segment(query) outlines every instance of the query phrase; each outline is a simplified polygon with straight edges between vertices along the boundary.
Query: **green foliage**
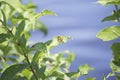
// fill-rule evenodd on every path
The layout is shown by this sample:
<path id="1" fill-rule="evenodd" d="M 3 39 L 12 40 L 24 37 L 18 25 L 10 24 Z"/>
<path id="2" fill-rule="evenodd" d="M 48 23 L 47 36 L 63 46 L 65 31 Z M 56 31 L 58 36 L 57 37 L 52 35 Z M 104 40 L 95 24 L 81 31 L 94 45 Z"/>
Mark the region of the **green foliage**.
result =
<path id="1" fill-rule="evenodd" d="M 35 12 L 35 10 L 37 7 L 36 5 L 31 2 L 29 2 L 25 4 L 22 3 L 21 0 L 0 0 L 0 76 L 0 80 L 67 80 L 76 79 L 82 76 L 88 75 L 88 72 L 94 69 L 87 64 L 80 66 L 78 70 L 74 72 L 70 72 L 69 70 L 70 66 L 74 59 L 74 53 L 72 53 L 68 51 L 63 51 L 56 53 L 58 54 L 51 53 L 51 49 L 63 43 L 67 42 L 70 37 L 61 36 L 57 36 L 55 37 L 51 40 L 44 42 L 40 42 L 33 44 L 29 44 L 28 40 L 30 36 L 30 32 L 36 30 L 40 30 L 46 34 L 47 34 L 47 30 L 44 24 L 40 21 L 37 19 L 43 16 L 48 15 L 56 16 L 57 15 L 53 12 L 49 10 L 43 10 L 43 11 L 39 13 Z M 86 80 L 96 80 L 93 78 L 89 78 Z"/>
<path id="2" fill-rule="evenodd" d="M 13 65 L 9 67 L 2 73 L 1 80 L 9 80 L 7 79 L 12 80 L 13 80 L 15 75 L 24 69 L 28 67 L 28 64 L 16 64 L 14 65 Z"/>
<path id="3" fill-rule="evenodd" d="M 100 31 L 97 35 L 97 37 L 103 40 L 104 41 L 108 41 L 116 39 L 120 37 L 120 26 L 113 26 L 105 28 L 104 29 Z"/>
<path id="4" fill-rule="evenodd" d="M 99 3 L 103 5 L 107 5 L 111 4 L 118 5 L 120 4 L 120 0 L 98 0 L 98 4 Z"/>
<path id="5" fill-rule="evenodd" d="M 85 80 L 96 80 L 96 78 L 88 78 Z"/>
<path id="6" fill-rule="evenodd" d="M 107 77 L 104 76 L 102 80 L 106 80 L 110 77 L 115 76 L 116 78 L 116 80 L 119 80 L 120 78 L 120 43 L 118 42 L 116 42 L 112 44 L 111 49 L 113 54 L 113 58 L 110 63 L 110 67 L 112 70 L 113 71 L 106 76 Z M 120 23 L 120 11 L 119 7 L 120 3 L 120 0 L 98 0 L 98 4 L 99 3 L 102 5 L 109 5 L 110 4 L 115 6 L 115 10 L 113 10 L 112 14 L 109 16 L 105 17 L 102 21 L 102 22 L 109 21 L 116 22 Z M 98 33 L 97 36 L 99 38 L 103 40 L 104 41 L 109 41 L 114 40 L 120 37 L 120 25 L 118 26 L 113 26 L 105 28 Z"/>

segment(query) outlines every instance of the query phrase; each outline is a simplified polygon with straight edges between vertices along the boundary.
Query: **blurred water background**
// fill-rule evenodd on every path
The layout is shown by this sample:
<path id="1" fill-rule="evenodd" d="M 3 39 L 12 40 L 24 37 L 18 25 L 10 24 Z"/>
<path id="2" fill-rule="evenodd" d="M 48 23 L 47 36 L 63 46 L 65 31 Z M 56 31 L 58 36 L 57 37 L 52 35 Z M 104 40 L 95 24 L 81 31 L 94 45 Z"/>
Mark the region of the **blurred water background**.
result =
<path id="1" fill-rule="evenodd" d="M 96 80 L 101 80 L 102 76 L 105 75 L 106 75 L 111 71 L 109 67 L 109 63 L 112 57 L 112 53 L 109 47 L 115 41 L 105 42 L 104 42 L 97 38 L 96 37 L 97 32 L 101 30 L 103 28 L 109 26 L 115 25 L 116 23 L 107 22 L 101 23 L 101 21 L 105 16 L 110 15 L 110 13 L 114 8 L 114 6 L 108 6 L 104 7 L 100 5 L 95 3 L 98 0 L 32 0 L 34 3 L 38 5 L 38 7 L 37 11 L 40 12 L 44 9 L 48 9 L 53 11 L 59 16 L 55 17 L 51 16 L 46 16 L 39 19 L 47 26 L 48 30 L 48 35 L 46 36 L 43 35 L 42 32 L 37 31 L 33 32 L 32 33 L 32 37 L 29 39 L 34 42 L 34 43 L 43 41 L 44 42 L 51 39 L 55 36 L 61 35 L 66 36 L 71 36 L 73 40 L 69 40 L 66 44 L 63 44 L 51 51 L 54 53 L 61 51 L 68 50 L 75 53 L 75 60 L 72 64 L 71 68 L 70 69 L 71 71 L 76 70 L 82 64 L 88 64 L 95 68 L 95 70 L 90 72 L 89 76 L 91 77 L 95 77 L 98 79 Z M 111 80 L 115 80 L 112 78 L 108 79 Z M 81 78 L 78 80 L 82 80 L 82 78 Z"/>

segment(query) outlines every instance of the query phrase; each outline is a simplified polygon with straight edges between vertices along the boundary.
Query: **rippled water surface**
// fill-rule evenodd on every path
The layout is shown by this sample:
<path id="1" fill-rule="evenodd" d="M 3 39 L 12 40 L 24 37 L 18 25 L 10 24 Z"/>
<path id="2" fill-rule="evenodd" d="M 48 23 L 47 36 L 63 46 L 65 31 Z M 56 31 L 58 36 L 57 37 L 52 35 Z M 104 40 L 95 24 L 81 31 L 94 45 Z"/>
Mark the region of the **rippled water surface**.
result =
<path id="1" fill-rule="evenodd" d="M 93 77 L 97 77 L 97 80 L 100 80 L 100 78 L 110 72 L 109 63 L 112 57 L 112 54 L 110 49 L 109 48 L 110 44 L 114 43 L 112 42 L 103 42 L 99 39 L 96 38 L 96 33 L 104 27 L 106 27 L 112 25 L 114 25 L 114 23 L 107 22 L 101 23 L 102 18 L 110 14 L 110 13 L 114 7 L 112 6 L 102 7 L 101 5 L 94 3 L 97 1 L 95 0 L 33 0 L 35 4 L 39 5 L 37 11 L 39 12 L 43 9 L 49 9 L 53 11 L 59 15 L 56 17 L 51 16 L 47 16 L 40 18 L 41 21 L 46 24 L 47 27 L 49 32 L 47 36 L 45 36 L 40 32 L 36 31 L 32 33 L 32 36 L 30 40 L 34 41 L 32 42 L 46 41 L 53 38 L 54 36 L 61 35 L 70 36 L 74 39 L 68 41 L 68 43 L 61 45 L 53 50 L 54 54 L 55 53 L 62 50 L 70 50 L 70 51 L 75 53 L 75 62 L 74 60 L 72 67 L 71 65 L 71 70 L 77 70 L 78 66 L 85 63 L 90 64 L 93 68 L 94 66 L 96 70 L 90 72 L 90 76 Z M 82 80 L 82 78 L 78 79 L 81 80 Z M 111 80 L 113 80 L 112 78 Z"/>

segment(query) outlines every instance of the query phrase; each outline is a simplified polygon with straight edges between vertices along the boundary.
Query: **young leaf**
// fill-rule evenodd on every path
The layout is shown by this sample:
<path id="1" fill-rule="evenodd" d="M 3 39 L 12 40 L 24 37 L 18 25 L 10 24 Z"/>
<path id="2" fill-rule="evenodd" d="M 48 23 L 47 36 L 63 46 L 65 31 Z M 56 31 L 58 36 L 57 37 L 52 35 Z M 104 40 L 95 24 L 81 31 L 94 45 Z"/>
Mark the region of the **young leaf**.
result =
<path id="1" fill-rule="evenodd" d="M 68 38 L 69 40 L 70 38 L 68 35 L 67 37 L 63 36 L 57 36 L 55 37 L 54 37 L 52 41 L 46 42 L 48 44 L 49 43 L 48 47 L 50 48 L 48 49 L 54 48 L 54 47 L 66 42 L 67 42 Z"/>
<path id="2" fill-rule="evenodd" d="M 0 80 L 13 80 L 13 79 L 17 73 L 21 72 L 22 70 L 28 67 L 28 64 L 16 64 L 14 65 L 13 65 L 9 67 L 3 72 L 1 77 Z"/>
<path id="3" fill-rule="evenodd" d="M 103 40 L 104 41 L 108 41 L 116 39 L 119 37 L 120 37 L 120 27 L 118 26 L 110 26 L 112 27 L 105 28 L 102 30 L 97 34 L 97 38 L 99 38 Z"/>
<path id="4" fill-rule="evenodd" d="M 87 64 L 83 64 L 85 65 L 81 65 L 79 68 L 80 75 L 87 75 L 89 71 L 93 70 L 95 69 L 91 67 Z"/>
<path id="5" fill-rule="evenodd" d="M 49 10 L 43 10 L 43 11 L 37 14 L 33 14 L 32 13 L 33 17 L 30 16 L 30 23 L 32 26 L 33 30 L 38 26 L 35 26 L 39 24 L 36 24 L 38 20 L 36 20 L 42 16 L 49 15 L 55 16 L 57 15 L 53 12 Z"/>
<path id="6" fill-rule="evenodd" d="M 57 16 L 55 13 L 49 10 L 43 10 L 43 11 L 35 16 L 35 18 L 38 18 L 42 16 L 48 15 Z"/>
<path id="7" fill-rule="evenodd" d="M 32 73 L 29 69 L 25 69 L 22 71 L 22 75 L 23 75 L 28 79 L 31 77 Z"/>
<path id="8" fill-rule="evenodd" d="M 96 80 L 96 78 L 86 78 L 86 80 Z"/>

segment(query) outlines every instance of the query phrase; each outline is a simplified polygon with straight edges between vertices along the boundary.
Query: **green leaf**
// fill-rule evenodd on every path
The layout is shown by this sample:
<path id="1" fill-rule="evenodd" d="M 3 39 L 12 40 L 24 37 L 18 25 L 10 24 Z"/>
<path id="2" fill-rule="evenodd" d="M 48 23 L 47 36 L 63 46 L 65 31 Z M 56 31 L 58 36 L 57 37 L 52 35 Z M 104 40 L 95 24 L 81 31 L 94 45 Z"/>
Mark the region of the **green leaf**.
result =
<path id="1" fill-rule="evenodd" d="M 16 13 L 10 18 L 13 25 L 18 24 L 16 23 L 24 19 L 25 20 L 29 20 L 23 16 L 23 13 Z"/>
<path id="2" fill-rule="evenodd" d="M 33 57 L 32 59 L 32 63 L 33 65 L 36 61 L 37 63 L 39 59 L 43 58 L 44 54 L 44 52 L 42 51 L 40 52 L 36 52 Z"/>
<path id="3" fill-rule="evenodd" d="M 91 67 L 87 64 L 83 64 L 85 65 L 81 65 L 78 70 L 77 72 L 70 72 L 65 74 L 69 77 L 70 77 L 74 79 L 75 78 L 77 78 L 81 76 L 86 75 L 90 72 L 89 71 L 93 70 L 95 69 Z M 94 80 L 94 79 L 93 78 L 93 80 Z"/>
<path id="4" fill-rule="evenodd" d="M 66 76 L 73 78 L 71 79 L 77 78 L 81 75 L 80 74 L 79 72 L 70 72 L 65 74 L 68 75 Z"/>
<path id="5" fill-rule="evenodd" d="M 33 10 L 37 8 L 37 7 L 34 3 L 30 2 L 26 4 L 25 7 L 27 9 Z"/>
<path id="6" fill-rule="evenodd" d="M 13 80 L 13 79 L 17 73 L 21 72 L 23 70 L 28 67 L 28 64 L 16 64 L 14 65 L 13 65 L 9 67 L 3 72 L 1 77 L 0 80 Z"/>
<path id="7" fill-rule="evenodd" d="M 64 80 L 64 79 L 59 77 L 55 80 Z"/>
<path id="8" fill-rule="evenodd" d="M 115 72 L 120 73 L 120 67 L 113 63 L 115 62 L 111 61 L 110 66 L 110 67 L 112 70 L 112 72 Z"/>
<path id="9" fill-rule="evenodd" d="M 55 13 L 49 10 L 43 10 L 43 11 L 35 16 L 35 18 L 38 18 L 42 16 L 48 15 L 57 16 Z"/>
<path id="10" fill-rule="evenodd" d="M 26 69 L 25 68 L 22 72 L 22 76 L 23 75 L 28 79 L 31 77 L 32 73 L 30 70 Z"/>
<path id="11" fill-rule="evenodd" d="M 42 66 L 39 70 L 39 74 L 37 75 L 41 76 L 39 77 L 43 79 L 41 80 L 44 80 L 46 78 L 45 74 L 46 66 Z"/>
<path id="12" fill-rule="evenodd" d="M 2 33 L 1 35 L 0 33 L 0 43 L 4 42 L 4 40 L 5 42 L 7 38 L 10 38 L 10 34 L 6 34 Z"/>
<path id="13" fill-rule="evenodd" d="M 32 46 L 32 49 L 38 52 L 43 51 L 44 53 L 47 49 L 45 44 L 41 42 L 37 43 Z"/>
<path id="14" fill-rule="evenodd" d="M 111 21 L 118 22 L 118 20 L 120 17 L 120 10 L 117 11 L 112 13 L 112 15 L 106 17 L 101 21 L 103 22 L 107 21 Z"/>
<path id="15" fill-rule="evenodd" d="M 46 26 L 41 22 L 39 20 L 36 24 L 36 25 L 35 29 L 38 30 L 42 31 L 45 35 L 48 33 Z"/>
<path id="16" fill-rule="evenodd" d="M 31 26 L 32 26 L 33 30 L 39 26 L 35 26 L 38 25 L 38 21 L 37 23 L 38 19 L 39 18 L 43 16 L 48 15 L 56 16 L 57 15 L 53 12 L 49 10 L 43 10 L 42 12 L 33 14 L 30 16 L 29 15 L 30 20 L 29 18 L 30 22 Z M 43 24 L 40 25 L 45 26 Z M 31 16 L 32 16 L 32 17 L 31 18 Z M 43 29 L 44 29 L 44 28 L 43 27 Z"/>
<path id="17" fill-rule="evenodd" d="M 112 4 L 117 5 L 119 5 L 120 4 L 120 0 L 98 0 L 97 3 L 99 3 L 105 6 L 106 5 Z"/>
<path id="18" fill-rule="evenodd" d="M 96 80 L 96 78 L 86 78 L 86 80 Z"/>
<path id="19" fill-rule="evenodd" d="M 120 75 L 119 77 L 118 75 L 116 80 L 120 80 Z"/>
<path id="20" fill-rule="evenodd" d="M 24 30 L 25 26 L 25 21 L 23 19 L 16 29 L 15 39 L 19 38 L 21 34 Z"/>
<path id="21" fill-rule="evenodd" d="M 3 17 L 4 26 L 6 26 L 6 16 L 3 10 L 1 10 Z"/>
<path id="22" fill-rule="evenodd" d="M 58 36 L 54 37 L 52 41 L 49 41 L 49 45 L 48 45 L 49 49 L 53 48 L 63 43 L 67 42 L 68 38 L 69 40 L 70 38 L 68 35 L 67 37 L 63 36 Z M 46 42 L 47 44 L 48 44 L 48 42 Z M 51 42 L 51 43 L 50 44 L 50 42 Z"/>
<path id="23" fill-rule="evenodd" d="M 120 43 L 114 43 L 113 45 L 112 43 L 111 49 L 115 60 L 118 60 L 116 61 L 120 60 Z"/>
<path id="24" fill-rule="evenodd" d="M 104 76 L 103 75 L 102 80 L 106 80 L 106 77 Z"/>
<path id="25" fill-rule="evenodd" d="M 108 41 L 113 40 L 119 38 L 120 34 L 120 27 L 118 26 L 112 26 L 110 27 L 104 28 L 104 29 L 100 31 L 97 35 L 97 38 L 99 38 L 103 40 L 104 41 Z"/>
<path id="26" fill-rule="evenodd" d="M 79 68 L 80 75 L 87 75 L 89 71 L 93 70 L 95 69 L 91 67 L 87 64 L 83 64 L 85 65 L 81 65 Z"/>
<path id="27" fill-rule="evenodd" d="M 20 0 L 1 0 L 8 4 L 14 8 L 19 12 L 22 12 L 23 6 Z"/>
<path id="28" fill-rule="evenodd" d="M 72 54 L 68 54 L 68 60 L 71 64 L 73 62 L 75 57 L 74 54 L 75 53 L 70 53 Z"/>
<path id="29" fill-rule="evenodd" d="M 21 76 L 17 76 L 12 80 L 29 80 L 25 77 Z"/>
<path id="30" fill-rule="evenodd" d="M 18 43 L 20 47 L 21 45 L 24 49 L 26 47 L 27 39 L 26 40 L 24 33 L 22 36 L 18 38 Z"/>

